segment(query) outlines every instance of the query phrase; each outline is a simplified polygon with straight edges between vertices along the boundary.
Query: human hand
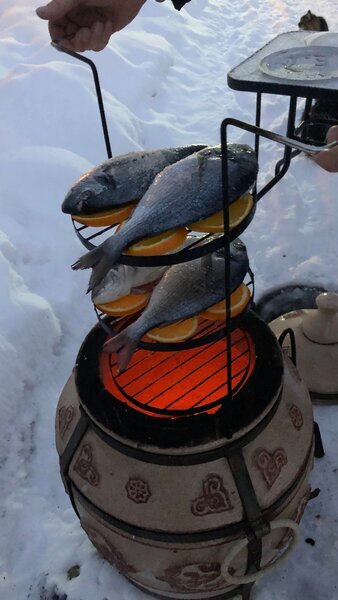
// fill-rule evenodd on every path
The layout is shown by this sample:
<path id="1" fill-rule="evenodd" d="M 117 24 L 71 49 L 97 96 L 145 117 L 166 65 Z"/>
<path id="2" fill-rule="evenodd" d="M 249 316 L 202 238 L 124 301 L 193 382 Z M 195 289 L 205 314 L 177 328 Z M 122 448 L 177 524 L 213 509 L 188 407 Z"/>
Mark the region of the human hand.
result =
<path id="1" fill-rule="evenodd" d="M 88 50 L 100 51 L 107 45 L 112 34 L 122 29 L 135 18 L 146 0 L 53 0 L 48 4 L 39 8 L 35 11 L 39 17 L 48 21 L 49 31 L 52 40 L 64 47 L 74 51 L 81 52 Z"/>
<path id="2" fill-rule="evenodd" d="M 338 172 L 338 145 L 333 148 L 329 150 L 321 152 L 312 156 L 313 160 L 320 166 L 324 169 L 329 172 L 336 173 Z M 326 143 L 328 144 L 335 141 L 338 142 L 338 126 L 332 126 L 328 131 L 326 138 Z"/>

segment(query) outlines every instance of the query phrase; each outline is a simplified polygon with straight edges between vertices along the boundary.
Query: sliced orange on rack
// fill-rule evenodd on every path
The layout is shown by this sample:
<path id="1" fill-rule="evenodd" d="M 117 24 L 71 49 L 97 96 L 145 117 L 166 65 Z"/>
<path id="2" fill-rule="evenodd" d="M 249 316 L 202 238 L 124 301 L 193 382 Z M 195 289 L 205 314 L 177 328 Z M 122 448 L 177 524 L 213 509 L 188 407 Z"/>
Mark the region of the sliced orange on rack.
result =
<path id="1" fill-rule="evenodd" d="M 250 290 L 245 284 L 241 284 L 231 295 L 230 299 L 231 309 L 230 315 L 233 318 L 237 316 L 243 312 L 247 306 L 251 298 Z M 222 320 L 226 319 L 226 303 L 224 299 L 222 301 L 212 306 L 206 310 L 200 313 L 200 316 L 207 319 L 216 320 Z"/>
<path id="2" fill-rule="evenodd" d="M 108 211 L 103 211 L 98 213 L 94 213 L 89 215 L 72 215 L 73 220 L 83 225 L 91 227 L 101 227 L 119 224 L 130 216 L 134 209 L 137 203 L 129 203 L 131 204 L 124 205 Z"/>
<path id="3" fill-rule="evenodd" d="M 237 226 L 248 216 L 253 207 L 253 198 L 251 194 L 247 193 L 239 198 L 229 206 L 229 226 L 230 230 L 234 229 Z M 194 223 L 188 226 L 190 229 L 198 232 L 213 233 L 223 232 L 224 230 L 223 211 L 220 211 L 205 219 Z"/>
<path id="4" fill-rule="evenodd" d="M 149 292 L 145 294 L 131 294 L 123 297 L 111 302 L 102 304 L 95 304 L 96 308 L 102 312 L 109 315 L 114 316 L 125 316 L 133 314 L 137 312 L 143 308 L 147 303 L 151 294 Z"/>
<path id="5" fill-rule="evenodd" d="M 194 316 L 184 320 L 168 325 L 157 327 L 147 332 L 147 337 L 158 342 L 167 343 L 172 343 L 182 341 L 192 336 L 196 331 L 198 327 L 198 317 Z"/>
<path id="6" fill-rule="evenodd" d="M 186 228 L 179 228 L 175 229 L 169 230 L 160 234 L 143 239 L 131 245 L 126 252 L 126 254 L 134 256 L 147 256 L 164 254 L 175 250 L 184 244 L 188 231 Z"/>

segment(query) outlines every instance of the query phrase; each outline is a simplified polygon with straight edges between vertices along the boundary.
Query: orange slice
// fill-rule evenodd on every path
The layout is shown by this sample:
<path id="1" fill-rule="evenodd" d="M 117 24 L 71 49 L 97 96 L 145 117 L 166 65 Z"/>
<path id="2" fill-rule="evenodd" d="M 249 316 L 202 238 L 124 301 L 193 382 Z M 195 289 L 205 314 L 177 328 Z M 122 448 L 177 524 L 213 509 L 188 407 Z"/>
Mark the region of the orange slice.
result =
<path id="1" fill-rule="evenodd" d="M 231 230 L 240 224 L 248 215 L 252 209 L 253 205 L 253 198 L 251 194 L 247 193 L 239 198 L 229 206 L 229 228 Z M 190 229 L 198 232 L 215 233 L 224 231 L 223 211 L 219 211 L 208 218 L 189 225 Z"/>
<path id="2" fill-rule="evenodd" d="M 130 216 L 134 209 L 137 203 L 132 203 L 107 211 L 100 212 L 98 213 L 94 213 L 90 215 L 72 215 L 73 220 L 81 224 L 91 227 L 100 227 L 118 224 Z"/>
<path id="3" fill-rule="evenodd" d="M 177 342 L 181 341 L 190 337 L 195 333 L 198 327 L 198 318 L 199 317 L 196 316 L 168 325 L 157 327 L 147 332 L 147 336 L 151 339 L 160 342 L 170 343 Z"/>
<path id="4" fill-rule="evenodd" d="M 231 317 L 233 318 L 239 315 L 245 309 L 249 302 L 251 298 L 250 290 L 245 284 L 241 284 L 231 295 L 230 299 L 231 307 Z M 201 312 L 200 316 L 207 319 L 216 320 L 224 320 L 226 317 L 226 304 L 224 299 L 222 301 L 212 306 L 205 311 Z"/>
<path id="5" fill-rule="evenodd" d="M 177 228 L 164 232 L 160 234 L 143 239 L 130 246 L 126 252 L 126 254 L 134 256 L 143 256 L 158 255 L 173 251 L 183 244 L 187 236 L 188 232 L 186 228 Z"/>
<path id="6" fill-rule="evenodd" d="M 141 309 L 146 305 L 150 296 L 150 292 L 145 294 L 131 294 L 123 297 L 111 302 L 103 304 L 95 304 L 96 308 L 104 313 L 114 316 L 127 316 L 139 311 Z"/>

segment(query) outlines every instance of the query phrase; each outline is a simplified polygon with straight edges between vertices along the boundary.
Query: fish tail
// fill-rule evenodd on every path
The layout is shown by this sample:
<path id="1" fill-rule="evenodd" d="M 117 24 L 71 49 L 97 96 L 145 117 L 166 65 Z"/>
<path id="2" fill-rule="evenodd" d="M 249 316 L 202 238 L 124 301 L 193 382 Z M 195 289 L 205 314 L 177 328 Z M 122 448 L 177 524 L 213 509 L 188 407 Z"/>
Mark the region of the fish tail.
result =
<path id="1" fill-rule="evenodd" d="M 99 285 L 109 271 L 116 263 L 123 250 L 128 243 L 128 234 L 126 234 L 126 226 L 123 230 L 119 231 L 92 250 L 80 257 L 72 266 L 73 270 L 92 268 L 93 270 L 89 282 L 87 293 L 89 292 Z M 132 234 L 130 239 L 133 240 Z"/>
<path id="2" fill-rule="evenodd" d="M 113 353 L 117 353 L 117 359 L 118 373 L 125 371 L 130 361 L 133 354 L 137 347 L 138 342 L 138 338 L 132 337 L 129 326 L 126 329 L 115 336 L 106 342 L 103 347 L 103 352 Z"/>
<path id="3" fill-rule="evenodd" d="M 113 265 L 114 263 L 114 258 L 105 246 L 102 244 L 83 255 L 72 265 L 72 269 L 77 270 L 82 269 L 93 268 L 89 283 L 87 293 L 89 292 L 99 285 Z"/>
<path id="4" fill-rule="evenodd" d="M 94 248 L 94 249 L 81 256 L 75 263 L 71 265 L 72 269 L 77 270 L 81 269 L 85 269 L 93 267 L 97 264 L 100 259 L 100 254 L 99 249 L 100 247 L 96 248 Z"/>

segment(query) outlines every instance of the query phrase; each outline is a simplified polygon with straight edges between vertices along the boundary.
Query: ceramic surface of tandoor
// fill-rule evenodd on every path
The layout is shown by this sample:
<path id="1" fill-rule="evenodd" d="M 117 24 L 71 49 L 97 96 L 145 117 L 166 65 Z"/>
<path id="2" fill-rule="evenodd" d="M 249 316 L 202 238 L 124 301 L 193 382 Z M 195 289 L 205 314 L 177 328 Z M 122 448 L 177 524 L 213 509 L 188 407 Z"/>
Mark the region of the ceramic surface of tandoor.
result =
<path id="1" fill-rule="evenodd" d="M 153 593 L 161 594 L 169 598 L 211 598 L 234 589 L 221 576 L 220 565 L 234 542 L 245 535 L 241 523 L 244 517 L 243 506 L 227 460 L 223 458 L 195 465 L 169 466 L 144 462 L 118 451 L 107 444 L 89 427 L 72 456 L 69 471 L 75 501 L 82 525 L 94 545 L 105 558 L 132 581 Z M 243 448 L 243 456 L 262 510 L 267 512 L 269 520 L 287 517 L 299 522 L 309 496 L 308 476 L 312 466 L 313 424 L 312 407 L 308 393 L 292 363 L 286 356 L 282 397 L 276 412 L 266 427 Z M 58 453 L 62 456 L 79 418 L 79 400 L 73 374 L 66 385 L 59 402 L 56 420 L 56 436 Z M 263 539 L 262 566 L 273 561 L 288 542 L 288 529 L 277 529 Z M 233 572 L 241 576 L 246 570 L 247 552 L 246 548 L 232 561 Z M 225 532 L 223 537 L 213 538 L 213 530 L 223 527 L 230 528 L 235 524 L 239 525 L 231 537 Z M 162 532 L 176 535 L 175 542 L 161 540 Z M 188 534 L 189 542 L 176 541 L 180 535 Z M 202 532 L 202 541 L 195 541 L 194 535 Z M 204 532 L 211 532 L 208 539 L 203 539 Z M 110 521 L 105 520 L 104 513 L 108 514 Z"/>
<path id="2" fill-rule="evenodd" d="M 195 598 L 211 598 L 235 589 L 221 576 L 221 564 L 236 539 L 243 537 L 243 533 L 238 534 L 237 538 L 223 538 L 206 542 L 180 544 L 166 543 L 134 537 L 106 523 L 91 512 L 77 498 L 76 502 L 82 525 L 91 541 L 103 557 L 111 563 L 122 574 L 128 577 L 130 581 L 154 593 L 170 598 L 189 600 Z M 291 500 L 279 509 L 271 518 L 289 518 L 299 522 L 309 497 L 309 486 L 307 481 L 311 468 L 311 458 L 305 470 L 303 480 L 296 490 Z M 279 528 L 263 539 L 263 553 L 262 566 L 267 565 L 276 558 L 289 541 L 289 530 Z M 239 576 L 245 573 L 247 557 L 247 552 L 245 548 L 232 562 L 232 573 Z"/>

